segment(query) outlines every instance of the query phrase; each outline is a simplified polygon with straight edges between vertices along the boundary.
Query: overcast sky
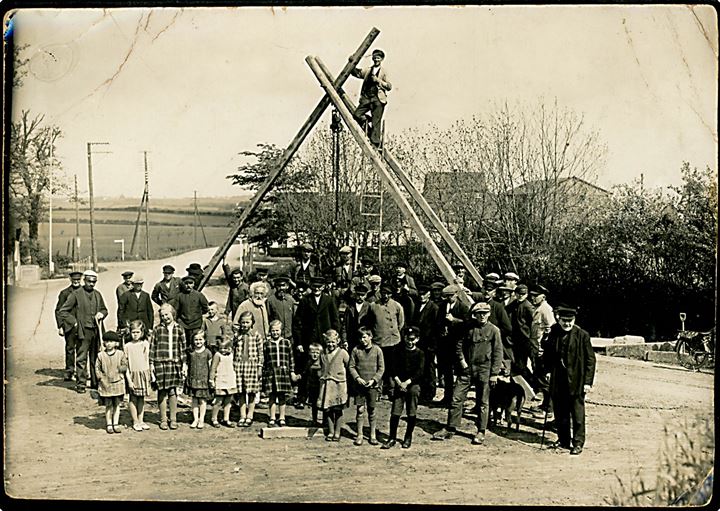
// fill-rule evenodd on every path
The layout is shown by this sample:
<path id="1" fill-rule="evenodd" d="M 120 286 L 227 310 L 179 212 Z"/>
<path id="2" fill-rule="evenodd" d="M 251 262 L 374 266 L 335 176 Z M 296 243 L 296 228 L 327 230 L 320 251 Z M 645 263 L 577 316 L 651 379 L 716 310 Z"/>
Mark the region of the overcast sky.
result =
<path id="1" fill-rule="evenodd" d="M 307 8 L 201 8 L 20 10 L 15 17 L 15 44 L 29 44 L 24 56 L 31 58 L 30 72 L 12 102 L 14 119 L 23 108 L 43 114 L 65 132 L 56 152 L 68 174 L 77 173 L 80 188 L 87 189 L 86 142 L 110 142 L 112 154 L 94 156 L 95 195 L 141 197 L 143 184 L 142 150 L 149 150 L 151 197 L 176 197 L 234 195 L 237 191 L 226 178 L 242 160 L 237 154 L 265 141 L 285 148 L 323 93 L 303 58 L 317 54 L 336 75 L 373 26 L 381 31 L 373 47 L 383 48 L 393 87 L 385 117 L 388 132 L 434 122 L 444 127 L 456 119 L 491 110 L 502 101 L 534 103 L 543 98 L 584 114 L 588 124 L 598 129 L 608 148 L 607 164 L 597 179 L 601 187 L 631 181 L 644 173 L 647 186 L 677 184 L 682 161 L 717 170 L 717 20 L 711 6 L 441 7 Z M 345 90 L 357 96 L 361 81 L 350 79 Z"/>

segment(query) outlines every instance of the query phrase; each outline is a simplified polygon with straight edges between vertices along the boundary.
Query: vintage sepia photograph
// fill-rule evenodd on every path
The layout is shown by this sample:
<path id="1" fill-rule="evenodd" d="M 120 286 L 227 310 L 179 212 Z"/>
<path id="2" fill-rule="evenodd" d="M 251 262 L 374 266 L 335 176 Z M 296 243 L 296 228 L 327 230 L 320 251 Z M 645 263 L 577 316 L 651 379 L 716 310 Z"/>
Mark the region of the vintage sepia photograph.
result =
<path id="1" fill-rule="evenodd" d="M 94 506 L 110 502 L 331 503 L 508 506 L 702 506 L 714 502 L 718 209 L 718 16 L 713 4 L 328 6 L 175 6 L 49 7 L 30 4 L 3 11 L 4 80 L 3 196 L 4 298 L 4 509 L 63 500 Z"/>

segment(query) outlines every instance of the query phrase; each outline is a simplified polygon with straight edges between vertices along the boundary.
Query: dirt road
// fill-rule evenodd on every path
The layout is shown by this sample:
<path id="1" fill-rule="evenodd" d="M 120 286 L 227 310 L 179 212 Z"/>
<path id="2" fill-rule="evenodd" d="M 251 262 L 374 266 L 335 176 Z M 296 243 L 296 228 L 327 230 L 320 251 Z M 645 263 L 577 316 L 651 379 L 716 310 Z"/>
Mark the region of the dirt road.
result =
<path id="1" fill-rule="evenodd" d="M 63 341 L 57 334 L 52 316 L 58 293 L 67 281 L 48 281 L 28 289 L 10 288 L 8 296 L 8 336 L 6 341 L 5 492 L 17 498 L 319 502 L 366 502 L 534 505 L 602 505 L 610 495 L 616 472 L 626 479 L 640 466 L 644 474 L 655 477 L 664 424 L 680 424 L 683 418 L 698 413 L 712 416 L 714 376 L 655 366 L 646 362 L 598 356 L 595 389 L 587 398 L 596 403 L 587 405 L 587 446 L 580 457 L 539 449 L 542 421 L 525 414 L 520 432 L 492 429 L 483 447 L 471 447 L 472 420 L 463 419 L 464 434 L 442 443 L 429 440 L 447 416 L 443 409 L 420 407 L 414 444 L 410 450 L 351 445 L 350 432 L 354 430 L 354 411 L 346 410 L 346 434 L 340 443 L 326 443 L 323 438 L 262 440 L 258 434 L 267 412 L 259 409 L 252 429 L 207 429 L 200 431 L 188 428 L 190 410 L 181 408 L 179 431 L 158 430 L 156 402 L 151 402 L 145 419 L 153 429 L 139 433 L 127 428 L 129 413 L 124 409 L 120 419 L 126 426 L 122 434 L 108 435 L 104 429 L 104 411 L 87 394 L 79 395 L 62 379 Z M 97 287 L 107 299 L 111 319 L 115 313 L 114 289 L 125 267 L 144 272 L 147 291 L 159 277 L 162 262 L 113 265 L 100 276 Z M 208 261 L 211 250 L 187 254 L 171 260 L 181 274 L 189 261 Z M 289 408 L 289 425 L 306 423 L 309 413 Z M 380 406 L 380 431 L 387 432 L 389 412 L 387 402 Z M 224 302 L 226 289 L 207 289 L 208 297 Z"/>

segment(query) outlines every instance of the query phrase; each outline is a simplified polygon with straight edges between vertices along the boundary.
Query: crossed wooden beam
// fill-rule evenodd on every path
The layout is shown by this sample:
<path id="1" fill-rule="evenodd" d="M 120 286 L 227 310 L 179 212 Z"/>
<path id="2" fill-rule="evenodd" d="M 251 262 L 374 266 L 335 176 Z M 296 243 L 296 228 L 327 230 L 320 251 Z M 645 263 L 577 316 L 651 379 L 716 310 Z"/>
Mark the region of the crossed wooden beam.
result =
<path id="1" fill-rule="evenodd" d="M 373 146 L 352 115 L 356 107 L 341 87 L 378 35 L 380 30 L 373 28 L 366 37 L 356 52 L 352 54 L 337 78 L 333 79 L 332 75 L 318 57 L 309 56 L 305 59 L 326 93 L 297 133 L 249 204 L 242 212 L 229 236 L 217 250 L 206 267 L 199 289 L 206 285 L 215 269 L 228 251 L 262 200 L 272 187 L 280 174 L 329 105 L 333 105 L 343 119 L 361 149 L 374 165 L 385 187 L 405 216 L 442 273 L 449 283 L 453 283 L 456 276 L 451 266 L 438 247 L 416 212 L 403 193 L 397 179 L 426 216 L 475 281 L 481 283 L 483 279 L 464 251 L 440 220 L 422 195 L 414 186 L 394 156 L 385 148 L 380 152 Z M 472 303 L 472 298 L 462 291 L 459 296 L 465 303 Z"/>

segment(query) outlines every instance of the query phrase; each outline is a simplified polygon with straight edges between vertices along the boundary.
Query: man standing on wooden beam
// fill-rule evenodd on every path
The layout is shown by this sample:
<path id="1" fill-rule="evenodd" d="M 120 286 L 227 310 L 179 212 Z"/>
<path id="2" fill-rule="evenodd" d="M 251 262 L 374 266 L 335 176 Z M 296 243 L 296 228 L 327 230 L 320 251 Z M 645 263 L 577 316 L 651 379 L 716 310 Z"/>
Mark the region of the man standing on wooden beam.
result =
<path id="1" fill-rule="evenodd" d="M 381 141 L 381 125 L 384 109 L 387 102 L 387 93 L 392 87 L 386 71 L 381 65 L 385 55 L 381 49 L 375 49 L 372 53 L 373 66 L 365 69 L 356 68 L 351 72 L 352 76 L 363 80 L 359 102 L 358 106 L 353 115 L 360 125 L 364 128 L 366 121 L 366 113 L 370 111 L 372 128 L 370 135 L 370 140 L 376 147 L 380 147 Z"/>

